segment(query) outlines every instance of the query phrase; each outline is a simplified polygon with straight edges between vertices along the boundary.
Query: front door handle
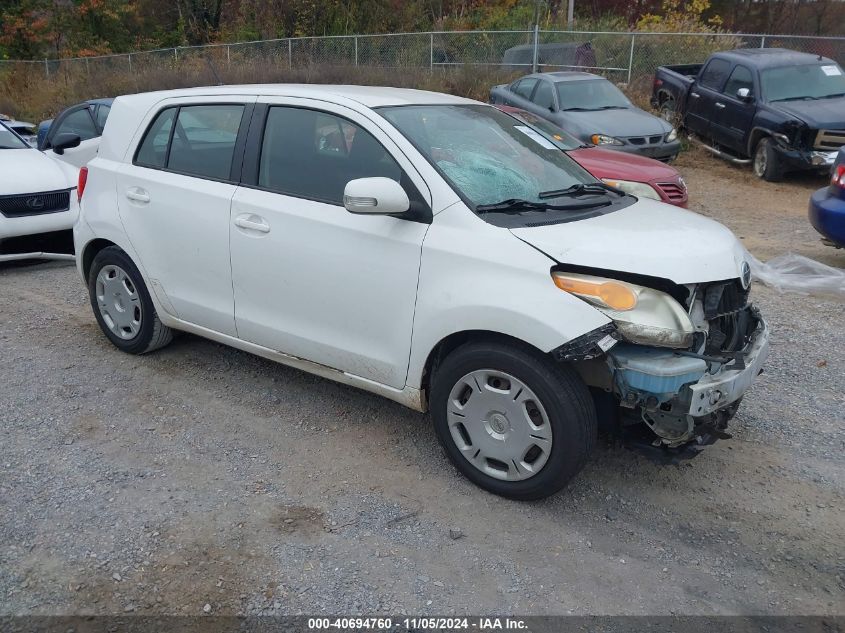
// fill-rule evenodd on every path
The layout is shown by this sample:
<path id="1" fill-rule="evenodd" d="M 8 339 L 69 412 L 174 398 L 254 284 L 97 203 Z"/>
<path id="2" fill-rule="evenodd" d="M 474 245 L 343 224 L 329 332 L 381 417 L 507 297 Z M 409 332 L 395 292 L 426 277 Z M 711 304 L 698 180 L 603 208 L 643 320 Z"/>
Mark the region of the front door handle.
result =
<path id="1" fill-rule="evenodd" d="M 150 197 L 148 193 L 144 190 L 137 187 L 133 187 L 128 189 L 125 194 L 127 199 L 137 202 L 142 203 L 150 203 Z"/>
<path id="2" fill-rule="evenodd" d="M 722 109 L 726 108 L 725 104 L 724 104 L 720 102 L 716 102 L 715 105 L 715 107 Z"/>
<path id="3" fill-rule="evenodd" d="M 699 94 L 695 92 L 691 92 L 690 95 L 695 98 L 699 98 L 700 96 Z"/>
<path id="4" fill-rule="evenodd" d="M 265 233 L 270 233 L 270 226 L 259 216 L 252 214 L 247 215 L 243 215 L 236 217 L 234 224 L 239 227 L 245 229 Z"/>

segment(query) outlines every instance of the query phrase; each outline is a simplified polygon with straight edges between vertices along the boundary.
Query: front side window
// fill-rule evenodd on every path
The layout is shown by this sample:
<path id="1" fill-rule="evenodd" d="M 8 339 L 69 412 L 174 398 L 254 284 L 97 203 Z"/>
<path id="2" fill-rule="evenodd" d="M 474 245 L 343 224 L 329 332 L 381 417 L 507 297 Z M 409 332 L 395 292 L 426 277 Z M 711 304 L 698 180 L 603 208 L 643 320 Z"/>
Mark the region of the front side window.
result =
<path id="1" fill-rule="evenodd" d="M 565 111 L 589 111 L 609 109 L 621 109 L 630 107 L 631 103 L 617 87 L 605 79 L 590 79 L 586 80 L 565 81 L 556 83 L 560 108 Z"/>
<path id="2" fill-rule="evenodd" d="M 328 113 L 302 108 L 276 106 L 269 109 L 265 128 L 259 165 L 258 186 L 280 193 L 334 204 L 342 205 L 344 188 L 350 180 L 368 177 L 386 177 L 401 182 L 402 170 L 390 154 L 369 132 L 347 119 Z"/>
<path id="3" fill-rule="evenodd" d="M 834 63 L 820 63 L 815 64 L 764 69 L 760 74 L 763 98 L 770 102 L 780 101 L 824 99 L 845 96 L 845 74 L 840 66 Z"/>
<path id="4" fill-rule="evenodd" d="M 723 91 L 727 95 L 733 97 L 737 97 L 737 91 L 742 88 L 748 89 L 750 93 L 753 93 L 753 78 L 750 70 L 744 66 L 736 66 L 731 74 Z"/>
<path id="5" fill-rule="evenodd" d="M 539 194 L 580 184 L 595 183 L 594 179 L 547 138 L 521 121 L 490 106 L 472 105 L 435 105 L 431 106 L 402 106 L 378 108 L 379 113 L 391 122 L 445 177 L 456 191 L 473 207 L 515 199 L 538 202 L 546 200 Z"/>
<path id="6" fill-rule="evenodd" d="M 84 107 L 76 110 L 67 115 L 61 122 L 53 134 L 53 139 L 57 134 L 69 133 L 78 135 L 82 141 L 88 140 L 99 136 L 90 112 L 89 107 Z"/>
<path id="7" fill-rule="evenodd" d="M 554 94 L 552 84 L 547 81 L 540 81 L 535 91 L 533 98 L 533 102 L 540 107 L 551 110 L 554 108 Z"/>
<path id="8" fill-rule="evenodd" d="M 724 83 L 730 70 L 731 63 L 726 60 L 720 59 L 713 59 L 708 63 L 699 80 L 699 84 L 704 87 L 716 90 L 720 90 Z"/>

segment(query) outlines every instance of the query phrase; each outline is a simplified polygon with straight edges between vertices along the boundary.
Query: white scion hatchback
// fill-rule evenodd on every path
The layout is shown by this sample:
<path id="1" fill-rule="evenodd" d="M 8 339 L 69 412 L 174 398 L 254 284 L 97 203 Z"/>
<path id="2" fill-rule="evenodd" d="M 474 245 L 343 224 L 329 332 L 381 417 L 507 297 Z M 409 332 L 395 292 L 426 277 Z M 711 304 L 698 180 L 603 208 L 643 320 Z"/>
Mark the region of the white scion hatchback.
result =
<path id="1" fill-rule="evenodd" d="M 727 435 L 723 431 L 768 354 L 768 328 L 748 300 L 749 272 L 742 247 L 728 229 L 701 216 L 650 200 L 640 200 L 596 181 L 538 131 L 488 105 L 448 95 L 404 89 L 345 86 L 254 85 L 188 89 L 120 97 L 115 101 L 97 155 L 81 173 L 82 207 L 75 233 L 78 268 L 87 285 L 94 313 L 107 338 L 127 353 L 146 353 L 170 342 L 172 329 L 184 330 L 384 396 L 431 415 L 438 437 L 456 466 L 477 485 L 511 498 L 534 499 L 554 493 L 584 465 L 600 424 L 616 430 L 637 430 L 668 452 Z"/>

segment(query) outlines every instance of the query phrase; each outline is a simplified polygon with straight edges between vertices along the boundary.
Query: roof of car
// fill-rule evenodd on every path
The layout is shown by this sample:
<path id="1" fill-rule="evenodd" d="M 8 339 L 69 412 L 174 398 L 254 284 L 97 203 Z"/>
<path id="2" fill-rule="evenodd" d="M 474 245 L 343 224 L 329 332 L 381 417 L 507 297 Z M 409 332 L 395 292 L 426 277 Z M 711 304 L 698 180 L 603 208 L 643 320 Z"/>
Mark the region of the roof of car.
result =
<path id="1" fill-rule="evenodd" d="M 801 64 L 817 63 L 821 61 L 835 63 L 829 59 L 818 55 L 779 48 L 749 48 L 721 52 L 716 54 L 720 57 L 734 61 L 743 61 L 757 67 L 777 67 Z"/>
<path id="2" fill-rule="evenodd" d="M 318 99 L 323 98 L 348 99 L 369 107 L 400 105 L 466 104 L 479 102 L 460 97 L 429 91 L 401 88 L 350 85 L 294 84 L 247 84 L 203 87 L 143 93 L 121 98 L 125 99 L 145 99 L 155 102 L 168 98 L 181 97 L 241 95 L 305 97 Z"/>
<path id="3" fill-rule="evenodd" d="M 530 76 L 550 79 L 552 81 L 556 83 L 560 82 L 579 81 L 585 80 L 604 79 L 601 76 L 583 71 L 556 71 L 550 72 L 536 73 Z"/>

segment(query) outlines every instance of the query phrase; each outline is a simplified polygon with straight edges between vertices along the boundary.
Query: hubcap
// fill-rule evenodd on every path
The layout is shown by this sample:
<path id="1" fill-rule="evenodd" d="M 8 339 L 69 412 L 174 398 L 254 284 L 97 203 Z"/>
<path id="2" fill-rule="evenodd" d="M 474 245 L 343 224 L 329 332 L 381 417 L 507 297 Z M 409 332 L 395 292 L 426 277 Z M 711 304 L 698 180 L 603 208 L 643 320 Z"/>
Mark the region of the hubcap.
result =
<path id="1" fill-rule="evenodd" d="M 125 340 L 129 340 L 135 337 L 139 332 L 141 327 L 142 313 L 141 302 L 137 290 L 128 274 L 120 266 L 108 265 L 101 269 L 96 280 L 96 297 L 99 310 L 104 322 L 111 332 Z"/>
<path id="2" fill-rule="evenodd" d="M 540 400 L 528 386 L 510 374 L 490 369 L 483 369 L 468 373 L 456 382 L 450 393 L 448 403 L 448 420 L 451 437 L 465 459 L 477 469 L 494 478 L 509 481 L 525 480 L 537 474 L 548 460 L 552 446 L 552 431 L 548 416 Z"/>

